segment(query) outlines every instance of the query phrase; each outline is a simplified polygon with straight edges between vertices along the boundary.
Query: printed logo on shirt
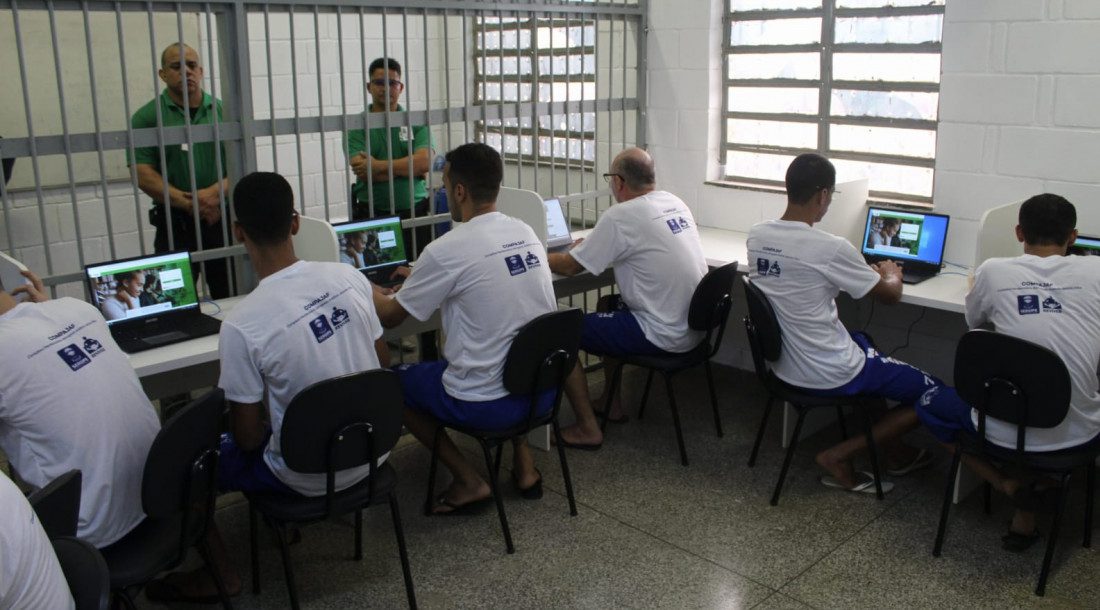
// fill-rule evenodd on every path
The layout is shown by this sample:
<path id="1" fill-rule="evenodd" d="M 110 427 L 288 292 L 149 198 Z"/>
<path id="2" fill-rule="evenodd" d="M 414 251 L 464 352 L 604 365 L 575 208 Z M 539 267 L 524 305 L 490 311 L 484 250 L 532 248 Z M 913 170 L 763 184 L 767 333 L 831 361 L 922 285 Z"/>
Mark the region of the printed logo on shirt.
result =
<path id="1" fill-rule="evenodd" d="M 1040 312 L 1038 295 L 1031 294 L 1027 295 L 1017 295 L 1018 307 L 1019 315 L 1037 314 Z"/>
<path id="2" fill-rule="evenodd" d="M 90 356 L 94 357 L 105 351 L 102 345 L 102 343 L 93 338 L 83 337 L 83 348 Z"/>
<path id="3" fill-rule="evenodd" d="M 528 251 L 524 261 L 527 267 L 531 268 L 540 266 L 540 261 L 538 257 L 532 253 L 533 252 Z"/>
<path id="4" fill-rule="evenodd" d="M 322 342 L 333 336 L 334 332 L 324 314 L 322 314 L 309 322 L 310 327 L 318 343 Z"/>
<path id="5" fill-rule="evenodd" d="M 70 344 L 57 352 L 63 361 L 75 372 L 92 361 L 76 344 Z"/>
<path id="6" fill-rule="evenodd" d="M 781 275 L 781 269 L 778 261 L 773 261 L 767 271 L 767 276 L 773 276 L 777 277 Z"/>
<path id="7" fill-rule="evenodd" d="M 673 234 L 681 233 L 682 229 L 679 223 L 676 219 L 668 219 L 666 222 Z"/>
<path id="8" fill-rule="evenodd" d="M 689 222 L 681 216 L 678 219 L 679 226 L 683 229 L 688 229 L 690 226 Z"/>
<path id="9" fill-rule="evenodd" d="M 757 274 L 763 276 L 767 275 L 770 264 L 770 260 L 763 258 L 757 258 Z"/>
<path id="10" fill-rule="evenodd" d="M 347 311 L 338 307 L 334 307 L 330 318 L 333 325 L 337 329 L 347 324 L 349 320 L 349 315 Z"/>
<path id="11" fill-rule="evenodd" d="M 1042 309 L 1044 312 L 1055 313 L 1062 313 L 1062 305 L 1056 300 L 1052 296 L 1048 296 L 1045 300 L 1042 301 Z"/>
<path id="12" fill-rule="evenodd" d="M 513 276 L 524 273 L 528 270 L 527 269 L 524 263 L 522 256 L 517 254 L 505 257 L 505 261 L 511 275 Z"/>

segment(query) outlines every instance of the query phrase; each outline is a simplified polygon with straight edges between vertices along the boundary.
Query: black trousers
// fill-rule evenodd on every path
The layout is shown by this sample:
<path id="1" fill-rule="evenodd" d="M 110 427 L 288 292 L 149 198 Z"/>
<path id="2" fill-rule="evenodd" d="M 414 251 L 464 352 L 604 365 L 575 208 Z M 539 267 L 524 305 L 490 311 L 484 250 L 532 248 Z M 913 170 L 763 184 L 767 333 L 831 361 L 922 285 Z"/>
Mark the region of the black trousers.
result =
<path id="1" fill-rule="evenodd" d="M 149 213 L 150 222 L 155 228 L 154 251 L 159 253 L 174 250 L 187 250 L 193 252 L 200 250 L 195 230 L 194 221 L 190 214 L 175 208 L 171 209 L 173 248 L 169 247 L 168 227 L 164 220 L 163 204 L 154 203 Z M 228 259 L 218 259 L 205 262 L 207 284 L 212 298 L 217 299 L 230 297 L 229 264 Z M 225 243 L 223 235 L 224 219 L 212 225 L 202 223 L 200 232 L 203 248 L 208 249 L 224 247 Z M 200 277 L 203 264 L 192 264 L 192 274 L 197 285 Z"/>

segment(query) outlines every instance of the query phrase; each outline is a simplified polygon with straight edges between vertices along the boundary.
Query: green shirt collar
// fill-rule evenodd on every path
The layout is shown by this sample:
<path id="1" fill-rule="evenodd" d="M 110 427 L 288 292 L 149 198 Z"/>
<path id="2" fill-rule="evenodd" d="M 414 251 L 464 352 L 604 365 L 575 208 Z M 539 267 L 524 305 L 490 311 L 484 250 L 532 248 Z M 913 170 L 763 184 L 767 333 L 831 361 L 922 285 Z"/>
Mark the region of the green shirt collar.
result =
<path id="1" fill-rule="evenodd" d="M 173 99 L 169 96 L 167 87 L 161 92 L 161 102 L 164 107 L 167 108 L 173 109 L 182 114 L 184 109 L 177 104 L 176 104 Z M 203 109 L 210 108 L 213 103 L 213 97 L 208 93 L 203 90 L 203 97 L 199 109 Z"/>

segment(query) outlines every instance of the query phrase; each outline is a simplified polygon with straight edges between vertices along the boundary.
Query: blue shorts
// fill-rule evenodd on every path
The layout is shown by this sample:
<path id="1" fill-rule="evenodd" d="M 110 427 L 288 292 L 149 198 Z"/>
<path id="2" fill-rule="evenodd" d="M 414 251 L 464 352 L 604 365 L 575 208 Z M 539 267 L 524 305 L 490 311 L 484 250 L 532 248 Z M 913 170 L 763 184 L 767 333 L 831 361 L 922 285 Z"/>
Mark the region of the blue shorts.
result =
<path id="1" fill-rule="evenodd" d="M 608 312 L 589 313 L 584 316 L 580 348 L 586 352 L 601 356 L 648 355 L 660 355 L 669 353 L 648 340 L 633 313 L 624 307 Z"/>
<path id="2" fill-rule="evenodd" d="M 488 401 L 468 401 L 455 398 L 446 393 L 442 383 L 442 377 L 448 363 L 443 360 L 399 365 L 393 369 L 399 376 L 406 406 L 415 411 L 428 414 L 444 423 L 482 430 L 499 430 L 514 427 L 526 421 L 531 402 L 529 396 L 511 395 Z M 540 395 L 536 411 L 537 416 L 545 415 L 552 410 L 555 390 L 550 390 Z"/>
<path id="3" fill-rule="evenodd" d="M 823 396 L 846 396 L 860 394 L 877 396 L 915 407 L 919 416 L 923 409 L 934 409 L 944 412 L 943 425 L 951 427 L 950 438 L 963 424 L 962 414 L 958 412 L 960 404 L 965 410 L 965 421 L 968 426 L 970 407 L 961 400 L 953 388 L 945 385 L 941 380 L 913 366 L 881 354 L 871 345 L 865 334 L 859 332 L 850 334 L 865 355 L 864 365 L 859 374 L 849 382 L 836 388 L 823 390 L 807 389 L 807 392 Z M 945 429 L 924 421 L 930 430 L 939 440 L 944 440 Z"/>
<path id="4" fill-rule="evenodd" d="M 949 443 L 954 441 L 958 432 L 963 431 L 973 434 L 977 432 L 972 419 L 972 410 L 970 405 L 961 399 L 953 388 L 946 387 L 940 390 L 930 391 L 916 404 L 916 411 L 919 418 L 928 430 L 941 442 Z"/>
<path id="5" fill-rule="evenodd" d="M 248 493 L 282 493 L 299 495 L 275 476 L 263 459 L 263 453 L 267 443 L 266 438 L 260 449 L 253 451 L 245 451 L 238 446 L 231 433 L 223 433 L 221 437 L 217 484 L 220 491 L 240 491 Z"/>

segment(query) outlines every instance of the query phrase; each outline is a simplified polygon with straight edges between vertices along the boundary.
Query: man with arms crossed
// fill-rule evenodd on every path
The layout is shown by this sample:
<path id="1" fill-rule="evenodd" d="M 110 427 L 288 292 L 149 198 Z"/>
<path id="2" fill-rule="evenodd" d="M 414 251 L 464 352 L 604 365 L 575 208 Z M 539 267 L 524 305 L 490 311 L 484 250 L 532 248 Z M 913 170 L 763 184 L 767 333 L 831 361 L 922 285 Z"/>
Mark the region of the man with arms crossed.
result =
<path id="1" fill-rule="evenodd" d="M 72 298 L 48 299 L 41 280 L 28 271 L 23 273 L 32 283 L 16 288 L 9 295 L 0 286 L 0 341 L 5 357 L 0 370 L 0 446 L 21 478 L 38 489 L 72 469 L 82 470 L 82 487 L 77 536 L 102 549 L 120 539 L 144 519 L 140 495 L 142 475 L 148 451 L 161 425 L 128 359 L 113 340 L 102 315 L 94 306 Z M 27 293 L 31 302 L 16 303 L 13 294 Z"/>
<path id="2" fill-rule="evenodd" d="M 450 197 L 452 219 L 463 223 L 427 246 L 395 298 L 376 293 L 377 310 L 384 326 L 395 327 L 410 315 L 424 322 L 440 307 L 445 338 L 444 360 L 398 367 L 406 403 L 405 426 L 426 446 L 431 448 L 439 421 L 490 430 L 510 428 L 526 420 L 530 407 L 530 396 L 510 395 L 503 387 L 503 367 L 516 331 L 534 318 L 557 309 L 543 245 L 528 225 L 495 210 L 503 173 L 501 156 L 486 144 L 465 144 L 447 154 L 442 180 Z M 440 442 L 439 458 L 452 474 L 453 482 L 435 501 L 434 514 L 459 514 L 490 499 L 491 489 L 446 436 Z M 541 498 L 542 482 L 524 437 L 514 439 L 514 481 L 524 498 Z M 553 390 L 540 398 L 539 413 L 547 413 L 552 406 Z"/>
<path id="3" fill-rule="evenodd" d="M 1100 441 L 1100 394 L 1098 390 L 1097 365 L 1100 360 L 1100 259 L 1090 256 L 1066 256 L 1067 249 L 1077 239 L 1076 212 L 1073 204 L 1058 195 L 1044 194 L 1029 198 L 1020 208 L 1016 236 L 1024 245 L 1024 256 L 990 259 L 977 268 L 972 289 L 966 297 L 966 320 L 971 329 L 991 322 L 996 331 L 1031 341 L 1052 350 L 1063 359 L 1071 378 L 1071 405 L 1063 423 L 1051 429 L 1028 428 L 1025 450 L 1035 452 L 1058 451 Z M 1004 540 L 1004 549 L 1018 552 L 1027 549 L 1040 537 L 1035 527 L 1035 510 L 1041 502 L 1043 482 L 1023 481 L 1003 473 L 975 455 L 962 458 L 973 470 L 1015 501 L 1018 508 Z M 976 435 L 977 414 L 955 394 L 952 400 L 936 400 L 916 406 L 921 420 L 938 439 L 952 447 L 955 436 L 960 429 Z M 992 443 L 1013 449 L 1016 445 L 1016 427 L 988 417 L 985 432 Z"/>
<path id="4" fill-rule="evenodd" d="M 154 249 L 157 253 L 172 250 L 199 251 L 199 239 L 195 232 L 196 221 L 193 215 L 193 201 L 197 201 L 202 248 L 209 249 L 224 247 L 224 226 L 220 204 L 221 194 L 228 194 L 227 164 L 224 146 L 219 143 L 220 151 L 215 149 L 215 142 L 194 143 L 189 154 L 186 145 L 164 145 L 164 157 L 166 166 L 162 167 L 160 150 L 156 147 L 136 148 L 130 163 L 135 166 L 139 188 L 154 200 L 148 216 L 156 230 Z M 162 52 L 159 76 L 166 86 L 160 95 L 135 112 L 131 121 L 133 128 L 157 128 L 157 106 L 164 127 L 184 126 L 189 119 L 191 125 L 211 124 L 216 114 L 219 123 L 222 118 L 222 104 L 201 89 L 203 69 L 198 52 L 183 43 L 174 43 Z M 206 281 L 213 299 L 229 297 L 229 273 L 227 260 L 220 259 L 206 262 Z M 165 218 L 164 202 L 166 187 L 171 210 L 169 218 Z M 197 190 L 193 194 L 190 164 L 194 161 L 194 185 Z M 192 274 L 197 278 L 202 266 L 195 263 Z M 218 173 L 218 154 L 221 160 L 221 174 Z M 169 244 L 169 223 L 173 241 Z"/>
<path id="5" fill-rule="evenodd" d="M 585 315 L 581 349 L 604 357 L 605 393 L 616 363 L 615 357 L 630 354 L 684 353 L 696 347 L 705 335 L 688 327 L 687 313 L 694 291 L 707 269 L 694 219 L 688 206 L 675 195 L 656 189 L 655 165 L 650 155 L 638 147 L 622 151 L 613 161 L 609 173 L 605 175 L 616 203 L 604 212 L 587 238 L 579 241 L 568 252 L 551 254 L 550 267 L 553 272 L 570 276 L 586 269 L 596 276 L 612 265 L 621 294 L 621 309 Z M 566 381 L 566 391 L 577 418 L 577 424 L 561 430 L 566 446 L 588 450 L 599 449 L 603 436 L 594 414 L 583 369 L 579 362 Z M 611 421 L 625 421 L 619 393 L 608 414 Z"/>
<path id="6" fill-rule="evenodd" d="M 862 333 L 849 333 L 839 320 L 835 298 L 841 290 L 858 299 L 868 295 L 885 304 L 897 303 L 902 295 L 902 272 L 892 260 L 868 266 L 858 251 L 846 239 L 812 228 L 827 213 L 835 186 L 836 170 L 826 158 L 810 153 L 796 157 L 785 173 L 788 203 L 782 218 L 755 224 L 749 232 L 747 246 L 751 280 L 770 300 L 782 329 L 782 354 L 772 370 L 779 379 L 808 392 L 826 396 L 873 395 L 902 403 L 882 417 L 873 430 L 876 443 L 886 451 L 887 473 L 898 477 L 931 463 L 932 453 L 902 445 L 899 436 L 919 425 L 912 405 L 929 390 L 943 388 L 942 382 L 919 369 L 878 353 Z M 875 493 L 872 474 L 854 471 L 852 457 L 867 447 L 865 435 L 857 435 L 816 455 L 817 463 L 829 474 L 821 480 L 825 485 L 856 492 Z M 955 393 L 949 389 L 939 393 L 939 399 Z M 883 482 L 883 492 L 893 489 L 892 483 Z"/>
<path id="7" fill-rule="evenodd" d="M 326 492 L 325 474 L 299 474 L 287 468 L 280 451 L 281 425 L 286 409 L 296 394 L 314 383 L 351 373 L 380 368 L 389 359 L 373 303 L 371 283 L 356 269 L 342 263 L 306 262 L 295 257 L 292 238 L 300 226 L 290 185 L 279 174 L 259 172 L 243 177 L 234 190 L 234 237 L 244 245 L 260 282 L 255 289 L 231 310 L 222 325 L 219 338 L 221 373 L 219 383 L 230 405 L 232 433 L 222 437 L 219 461 L 219 488 L 224 491 L 269 492 L 321 496 Z M 204 568 L 188 574 L 175 574 L 148 586 L 147 597 L 161 601 L 216 601 L 216 586 Z M 211 524 L 209 539 L 216 569 L 220 571 L 230 594 L 237 594 L 241 587 L 239 575 L 228 561 L 218 530 Z M 336 490 L 343 490 L 368 476 L 369 466 L 336 472 Z"/>

